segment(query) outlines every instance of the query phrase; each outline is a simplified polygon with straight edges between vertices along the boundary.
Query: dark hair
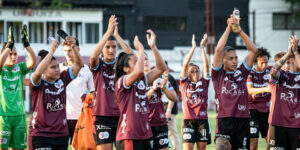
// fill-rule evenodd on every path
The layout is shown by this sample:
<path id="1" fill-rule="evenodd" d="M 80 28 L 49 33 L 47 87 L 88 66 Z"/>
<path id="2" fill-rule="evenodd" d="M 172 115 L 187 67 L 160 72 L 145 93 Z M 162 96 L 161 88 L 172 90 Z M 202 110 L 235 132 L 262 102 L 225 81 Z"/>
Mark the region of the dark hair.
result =
<path id="1" fill-rule="evenodd" d="M 118 55 L 115 65 L 115 72 L 116 70 L 115 74 L 116 75 L 115 77 L 115 81 L 116 81 L 122 76 L 126 74 L 126 72 L 124 72 L 123 67 L 129 67 L 128 61 L 130 56 L 134 54 L 128 54 L 124 52 L 122 52 Z"/>
<path id="2" fill-rule="evenodd" d="M 224 54 L 230 51 L 234 51 L 235 49 L 233 47 L 229 46 L 225 46 L 223 50 L 223 52 Z"/>
<path id="3" fill-rule="evenodd" d="M 108 40 L 106 41 L 111 41 L 109 40 L 115 41 L 116 40 L 114 36 L 109 36 Z"/>
<path id="4" fill-rule="evenodd" d="M 40 62 L 46 57 L 49 52 L 46 50 L 43 49 L 38 52 L 38 56 L 42 57 L 40 58 Z M 52 57 L 51 60 L 56 60 L 56 58 L 54 57 Z"/>
<path id="5" fill-rule="evenodd" d="M 199 66 L 193 63 L 189 63 L 188 68 L 193 67 L 191 66 L 197 67 L 199 71 L 200 71 L 200 70 Z"/>
<path id="6" fill-rule="evenodd" d="M 165 63 L 168 69 L 168 63 L 165 59 Z"/>
<path id="7" fill-rule="evenodd" d="M 262 47 L 260 48 L 258 48 L 258 50 L 254 59 L 254 62 L 257 62 L 257 58 L 265 56 L 267 56 L 269 60 L 270 56 L 271 57 L 269 52 L 268 52 L 266 48 Z"/>

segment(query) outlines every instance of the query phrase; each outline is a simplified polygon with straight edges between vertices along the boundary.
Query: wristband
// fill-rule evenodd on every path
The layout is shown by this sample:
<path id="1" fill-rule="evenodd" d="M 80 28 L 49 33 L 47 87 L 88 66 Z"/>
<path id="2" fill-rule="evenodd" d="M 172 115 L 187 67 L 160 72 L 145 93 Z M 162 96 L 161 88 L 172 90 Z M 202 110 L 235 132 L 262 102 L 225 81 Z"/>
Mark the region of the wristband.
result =
<path id="1" fill-rule="evenodd" d="M 167 108 L 166 112 L 171 112 L 171 109 L 169 108 Z"/>

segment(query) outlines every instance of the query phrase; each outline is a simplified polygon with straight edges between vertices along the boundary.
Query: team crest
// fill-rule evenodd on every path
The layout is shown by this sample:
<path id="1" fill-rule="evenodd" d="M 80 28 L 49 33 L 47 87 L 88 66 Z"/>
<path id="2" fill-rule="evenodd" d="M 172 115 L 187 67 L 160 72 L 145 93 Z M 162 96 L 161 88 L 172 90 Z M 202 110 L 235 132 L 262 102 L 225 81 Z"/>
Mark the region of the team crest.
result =
<path id="1" fill-rule="evenodd" d="M 239 76 L 242 72 L 240 70 L 236 70 L 238 71 L 235 71 L 234 76 L 235 77 Z"/>
<path id="2" fill-rule="evenodd" d="M 196 87 L 201 86 L 202 85 L 202 81 L 198 81 L 196 85 Z"/>
<path id="3" fill-rule="evenodd" d="M 60 88 L 64 85 L 61 79 L 59 79 L 55 84 L 56 89 L 57 88 Z"/>
<path id="4" fill-rule="evenodd" d="M 19 66 L 15 67 L 12 71 L 12 72 L 16 72 L 20 71 L 20 67 Z"/>
<path id="5" fill-rule="evenodd" d="M 263 77 L 264 80 L 268 80 L 269 78 L 269 74 L 265 74 Z"/>
<path id="6" fill-rule="evenodd" d="M 145 85 L 144 81 L 140 81 L 137 86 L 139 88 L 137 89 L 144 90 L 146 86 Z"/>
<path id="7" fill-rule="evenodd" d="M 294 79 L 295 81 L 299 81 L 300 79 L 300 75 L 297 75 Z"/>

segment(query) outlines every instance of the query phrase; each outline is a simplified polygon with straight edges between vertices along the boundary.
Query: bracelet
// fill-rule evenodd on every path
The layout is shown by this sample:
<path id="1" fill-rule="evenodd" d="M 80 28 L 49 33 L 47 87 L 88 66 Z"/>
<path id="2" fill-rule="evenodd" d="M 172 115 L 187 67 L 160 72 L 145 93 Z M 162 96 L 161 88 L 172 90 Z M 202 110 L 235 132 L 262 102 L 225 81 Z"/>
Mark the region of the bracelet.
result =
<path id="1" fill-rule="evenodd" d="M 167 108 L 166 112 L 171 112 L 171 109 L 169 108 Z"/>

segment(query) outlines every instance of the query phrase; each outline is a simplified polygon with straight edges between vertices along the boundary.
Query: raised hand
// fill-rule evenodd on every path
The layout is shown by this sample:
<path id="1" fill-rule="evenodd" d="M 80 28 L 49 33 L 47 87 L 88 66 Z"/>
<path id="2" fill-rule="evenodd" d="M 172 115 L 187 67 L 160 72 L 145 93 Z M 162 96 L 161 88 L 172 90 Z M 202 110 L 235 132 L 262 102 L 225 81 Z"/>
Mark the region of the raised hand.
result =
<path id="1" fill-rule="evenodd" d="M 28 39 L 27 25 L 26 27 L 25 23 L 22 27 L 22 33 L 21 38 L 22 36 L 22 42 L 25 49 L 27 47 L 30 46 Z"/>
<path id="2" fill-rule="evenodd" d="M 147 42 L 150 48 L 156 47 L 156 36 L 154 32 L 150 29 L 148 29 L 147 32 L 146 39 L 147 37 Z"/>
<path id="3" fill-rule="evenodd" d="M 203 47 L 205 46 L 208 38 L 207 34 L 204 34 L 202 39 L 200 43 L 200 46 Z"/>
<path id="4" fill-rule="evenodd" d="M 195 34 L 193 34 L 191 44 L 192 42 L 192 48 L 194 48 L 195 50 L 196 47 Z"/>
<path id="5" fill-rule="evenodd" d="M 161 85 L 161 89 L 164 89 L 165 88 L 168 81 L 168 76 L 163 75 L 162 78 Z"/>
<path id="6" fill-rule="evenodd" d="M 144 50 L 144 47 L 139 40 L 138 36 L 135 36 L 133 44 L 134 44 L 135 49 L 140 50 Z"/>
<path id="7" fill-rule="evenodd" d="M 51 44 L 50 47 L 50 53 L 54 54 L 59 45 L 59 42 L 57 40 L 53 39 Z"/>
<path id="8" fill-rule="evenodd" d="M 153 84 L 152 89 L 155 90 L 158 88 L 158 82 L 159 78 L 157 79 L 154 81 L 153 80 Z"/>
<path id="9" fill-rule="evenodd" d="M 75 38 L 71 36 L 67 36 L 65 39 L 68 45 L 71 45 L 69 46 L 74 47 L 76 44 L 76 39 Z"/>
<path id="10" fill-rule="evenodd" d="M 241 19 L 234 18 L 232 14 L 230 17 L 230 18 L 227 19 L 227 23 L 231 30 L 233 32 L 237 34 L 239 34 L 241 31 L 241 29 L 239 25 L 239 20 Z"/>
<path id="11" fill-rule="evenodd" d="M 14 43 L 13 30 L 11 26 L 9 27 L 8 36 L 8 41 L 5 47 L 6 48 L 10 48 L 12 52 L 14 45 Z"/>
<path id="12" fill-rule="evenodd" d="M 112 15 L 109 20 L 109 21 L 106 33 L 110 35 L 113 35 L 114 33 L 114 29 L 117 25 L 118 24 L 117 21 L 117 17 L 114 15 Z"/>

